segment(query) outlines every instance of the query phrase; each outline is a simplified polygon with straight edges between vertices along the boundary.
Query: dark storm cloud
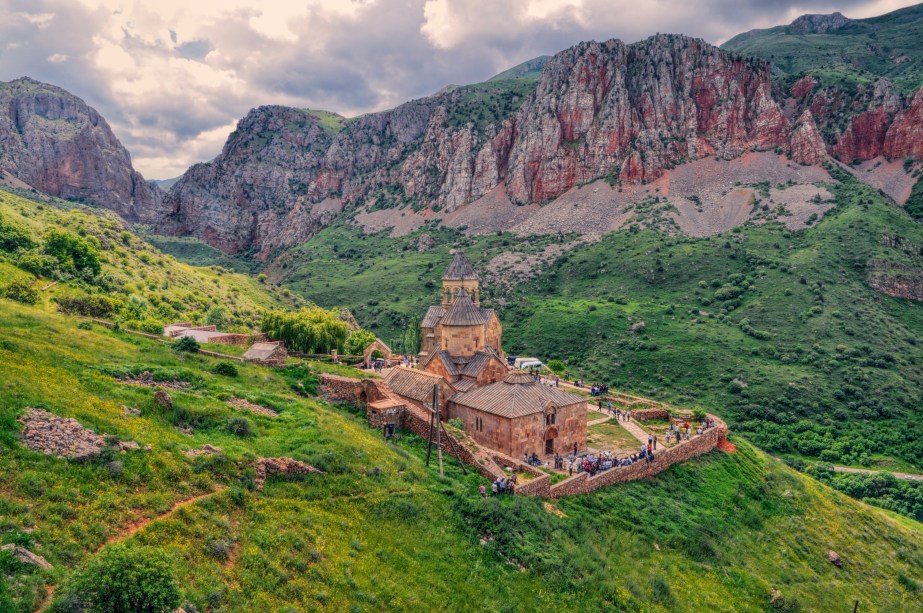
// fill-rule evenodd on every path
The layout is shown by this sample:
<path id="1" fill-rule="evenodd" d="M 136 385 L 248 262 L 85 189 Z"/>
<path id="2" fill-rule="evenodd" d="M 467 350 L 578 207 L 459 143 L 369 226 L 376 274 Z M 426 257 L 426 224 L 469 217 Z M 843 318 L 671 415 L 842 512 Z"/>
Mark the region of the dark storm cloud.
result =
<path id="1" fill-rule="evenodd" d="M 159 0 L 155 8 L 142 0 L 8 0 L 0 31 L 0 81 L 25 75 L 61 86 L 85 99 L 106 117 L 143 172 L 153 177 L 175 176 L 191 163 L 215 156 L 235 121 L 255 106 L 274 103 L 327 109 L 349 114 L 378 110 L 435 92 L 446 85 L 478 82 L 529 58 L 554 53 L 583 40 L 619 38 L 629 43 L 659 32 L 682 32 L 717 44 L 739 32 L 785 23 L 806 12 L 883 13 L 912 3 L 899 0 L 696 0 L 652 0 L 352 0 L 305 0 L 299 3 L 249 3 L 244 0 L 190 3 L 186 0 Z"/>

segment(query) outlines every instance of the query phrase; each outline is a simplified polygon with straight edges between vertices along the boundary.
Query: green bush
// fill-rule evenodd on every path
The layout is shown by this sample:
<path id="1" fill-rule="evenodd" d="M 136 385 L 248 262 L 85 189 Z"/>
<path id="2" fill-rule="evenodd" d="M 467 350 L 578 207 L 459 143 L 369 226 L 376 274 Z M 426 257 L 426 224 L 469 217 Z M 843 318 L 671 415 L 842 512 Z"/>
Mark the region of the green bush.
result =
<path id="1" fill-rule="evenodd" d="M 195 353 L 199 351 L 200 347 L 199 343 L 192 337 L 188 336 L 183 336 L 174 342 L 172 346 L 174 350 L 186 352 Z"/>
<path id="2" fill-rule="evenodd" d="M 213 370 L 214 373 L 220 375 L 230 377 L 238 377 L 238 370 L 235 365 L 228 362 L 221 362 L 216 365 Z"/>
<path id="3" fill-rule="evenodd" d="M 40 298 L 39 291 L 26 281 L 18 280 L 12 282 L 3 289 L 2 296 L 20 303 L 28 305 L 33 305 L 39 302 Z"/>
<path id="4" fill-rule="evenodd" d="M 69 583 L 53 610 L 60 611 L 88 611 L 102 613 L 128 612 L 139 613 L 161 613 L 174 610 L 180 603 L 180 593 L 170 560 L 164 552 L 153 547 L 116 544 L 106 548 L 89 562 Z"/>
<path id="5" fill-rule="evenodd" d="M 37 276 L 50 278 L 57 277 L 58 260 L 53 257 L 48 255 L 32 253 L 25 253 L 17 259 L 17 266 L 24 270 Z"/>
<path id="6" fill-rule="evenodd" d="M 556 359 L 552 359 L 547 363 L 547 367 L 552 371 L 558 374 L 564 372 L 565 368 L 563 361 Z"/>
<path id="7" fill-rule="evenodd" d="M 53 229 L 48 234 L 44 247 L 44 253 L 55 258 L 58 262 L 61 269 L 71 273 L 87 271 L 95 275 L 99 273 L 101 267 L 98 249 L 93 243 L 94 239 L 88 239 L 63 231 Z"/>
<path id="8" fill-rule="evenodd" d="M 252 436 L 253 432 L 252 425 L 246 418 L 240 417 L 236 417 L 230 419 L 227 425 L 227 430 L 234 435 L 241 437 L 247 437 Z"/>
<path id="9" fill-rule="evenodd" d="M 117 311 L 121 306 L 121 301 L 102 295 L 92 295 L 88 296 L 62 296 L 57 298 L 58 310 L 63 313 L 72 315 L 74 314 L 92 317 L 105 317 L 110 315 Z"/>
<path id="10" fill-rule="evenodd" d="M 12 223 L 0 216 L 0 250 L 10 252 L 20 249 L 27 249 L 35 245 L 28 230 Z"/>

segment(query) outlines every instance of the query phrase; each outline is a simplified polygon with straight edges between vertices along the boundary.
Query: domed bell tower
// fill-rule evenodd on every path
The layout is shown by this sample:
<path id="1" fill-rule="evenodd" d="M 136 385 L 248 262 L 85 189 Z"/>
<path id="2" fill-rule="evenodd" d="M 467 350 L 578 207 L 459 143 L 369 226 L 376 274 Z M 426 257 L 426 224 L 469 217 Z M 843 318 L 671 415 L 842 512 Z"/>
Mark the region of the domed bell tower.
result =
<path id="1" fill-rule="evenodd" d="M 443 296 L 442 305 L 446 309 L 463 290 L 468 294 L 475 306 L 479 307 L 479 278 L 473 266 L 462 250 L 456 250 L 453 259 L 442 278 L 443 284 Z"/>

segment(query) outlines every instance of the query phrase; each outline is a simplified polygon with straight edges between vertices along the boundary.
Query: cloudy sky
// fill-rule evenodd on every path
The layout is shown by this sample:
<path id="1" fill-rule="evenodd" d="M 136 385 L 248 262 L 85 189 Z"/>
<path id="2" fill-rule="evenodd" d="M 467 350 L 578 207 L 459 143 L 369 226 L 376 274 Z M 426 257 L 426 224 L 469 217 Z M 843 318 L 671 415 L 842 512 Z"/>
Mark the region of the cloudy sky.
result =
<path id="1" fill-rule="evenodd" d="M 657 32 L 681 32 L 719 44 L 740 31 L 786 23 L 805 12 L 841 12 L 850 17 L 872 16 L 916 3 L 898 0 L 279 0 L 260 2 L 250 0 L 0 0 L 5 9 L 0 27 L 0 82 L 26 76 L 58 85 L 83 98 L 103 114 L 132 155 L 134 164 L 147 178 L 169 178 L 182 173 L 190 164 L 214 158 L 238 119 L 255 105 L 278 104 L 333 110 L 348 116 L 392 107 L 408 99 L 425 96 L 446 85 L 478 82 L 534 56 L 554 53 L 582 40 L 617 38 L 632 42 Z"/>

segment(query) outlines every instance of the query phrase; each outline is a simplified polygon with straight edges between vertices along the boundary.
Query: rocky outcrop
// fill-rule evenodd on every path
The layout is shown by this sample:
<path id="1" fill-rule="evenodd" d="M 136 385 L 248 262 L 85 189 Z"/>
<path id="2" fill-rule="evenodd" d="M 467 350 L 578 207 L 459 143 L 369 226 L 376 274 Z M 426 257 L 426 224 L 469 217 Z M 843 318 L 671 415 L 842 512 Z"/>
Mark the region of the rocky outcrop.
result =
<path id="1" fill-rule="evenodd" d="M 42 192 L 65 199 L 85 201 L 109 208 L 130 221 L 152 222 L 160 218 L 164 212 L 163 193 L 134 170 L 128 153 L 115 136 L 104 118 L 82 100 L 60 88 L 38 82 L 28 78 L 0 84 L 0 169 Z"/>
<path id="2" fill-rule="evenodd" d="M 872 288 L 889 296 L 919 301 L 923 301 L 923 269 L 888 261 L 874 260 L 868 263 L 869 273 L 867 281 Z"/>
<path id="3" fill-rule="evenodd" d="M 845 131 L 837 140 L 833 148 L 834 155 L 843 162 L 850 163 L 857 160 L 868 160 L 883 154 L 885 138 L 892 121 L 901 106 L 901 97 L 893 91 L 893 85 L 887 79 L 881 79 L 876 82 L 872 92 L 868 110 L 860 113 L 853 117 Z"/>
<path id="4" fill-rule="evenodd" d="M 835 31 L 840 29 L 851 22 L 852 20 L 837 12 L 830 14 L 805 14 L 795 19 L 787 28 L 788 32 L 792 34 L 823 34 Z"/>
<path id="5" fill-rule="evenodd" d="M 82 426 L 77 420 L 70 418 L 63 418 L 41 409 L 30 409 L 19 420 L 24 426 L 22 433 L 23 444 L 30 449 L 61 458 L 66 458 L 78 461 L 90 460 L 98 456 L 107 445 L 106 438 Z M 112 445 L 122 452 L 141 449 L 136 441 L 116 441 Z"/>
<path id="6" fill-rule="evenodd" d="M 252 247 L 270 249 L 285 235 L 289 245 L 305 240 L 331 221 L 340 210 L 337 200 L 311 199 L 319 190 L 314 187 L 325 154 L 331 146 L 332 136 L 320 126 L 319 119 L 308 111 L 280 106 L 264 106 L 253 110 L 242 119 L 215 161 L 192 166 L 173 187 L 167 200 L 169 211 L 167 218 L 161 222 L 161 230 L 176 234 L 192 234 L 225 251 L 235 252 Z"/>
<path id="7" fill-rule="evenodd" d="M 823 138 L 815 123 L 810 110 L 805 109 L 792 131 L 790 145 L 792 159 L 803 165 L 813 165 L 823 163 L 827 158 L 827 153 Z"/>
<path id="8" fill-rule="evenodd" d="M 883 153 L 888 159 L 898 159 L 908 157 L 913 157 L 919 160 L 923 159 L 923 86 L 913 96 L 906 107 L 896 115 L 884 138 Z"/>
<path id="9" fill-rule="evenodd" d="M 309 474 L 324 474 L 324 472 L 314 467 L 288 457 L 280 457 L 276 458 L 259 458 L 256 465 L 256 473 L 254 481 L 257 490 L 262 491 L 267 477 L 274 475 L 295 476 L 301 476 Z"/>
<path id="10" fill-rule="evenodd" d="M 52 569 L 52 565 L 43 557 L 36 554 L 25 548 L 15 544 L 7 544 L 0 547 L 0 551 L 7 551 L 17 560 L 22 563 L 35 566 L 44 570 L 48 570 Z"/>

